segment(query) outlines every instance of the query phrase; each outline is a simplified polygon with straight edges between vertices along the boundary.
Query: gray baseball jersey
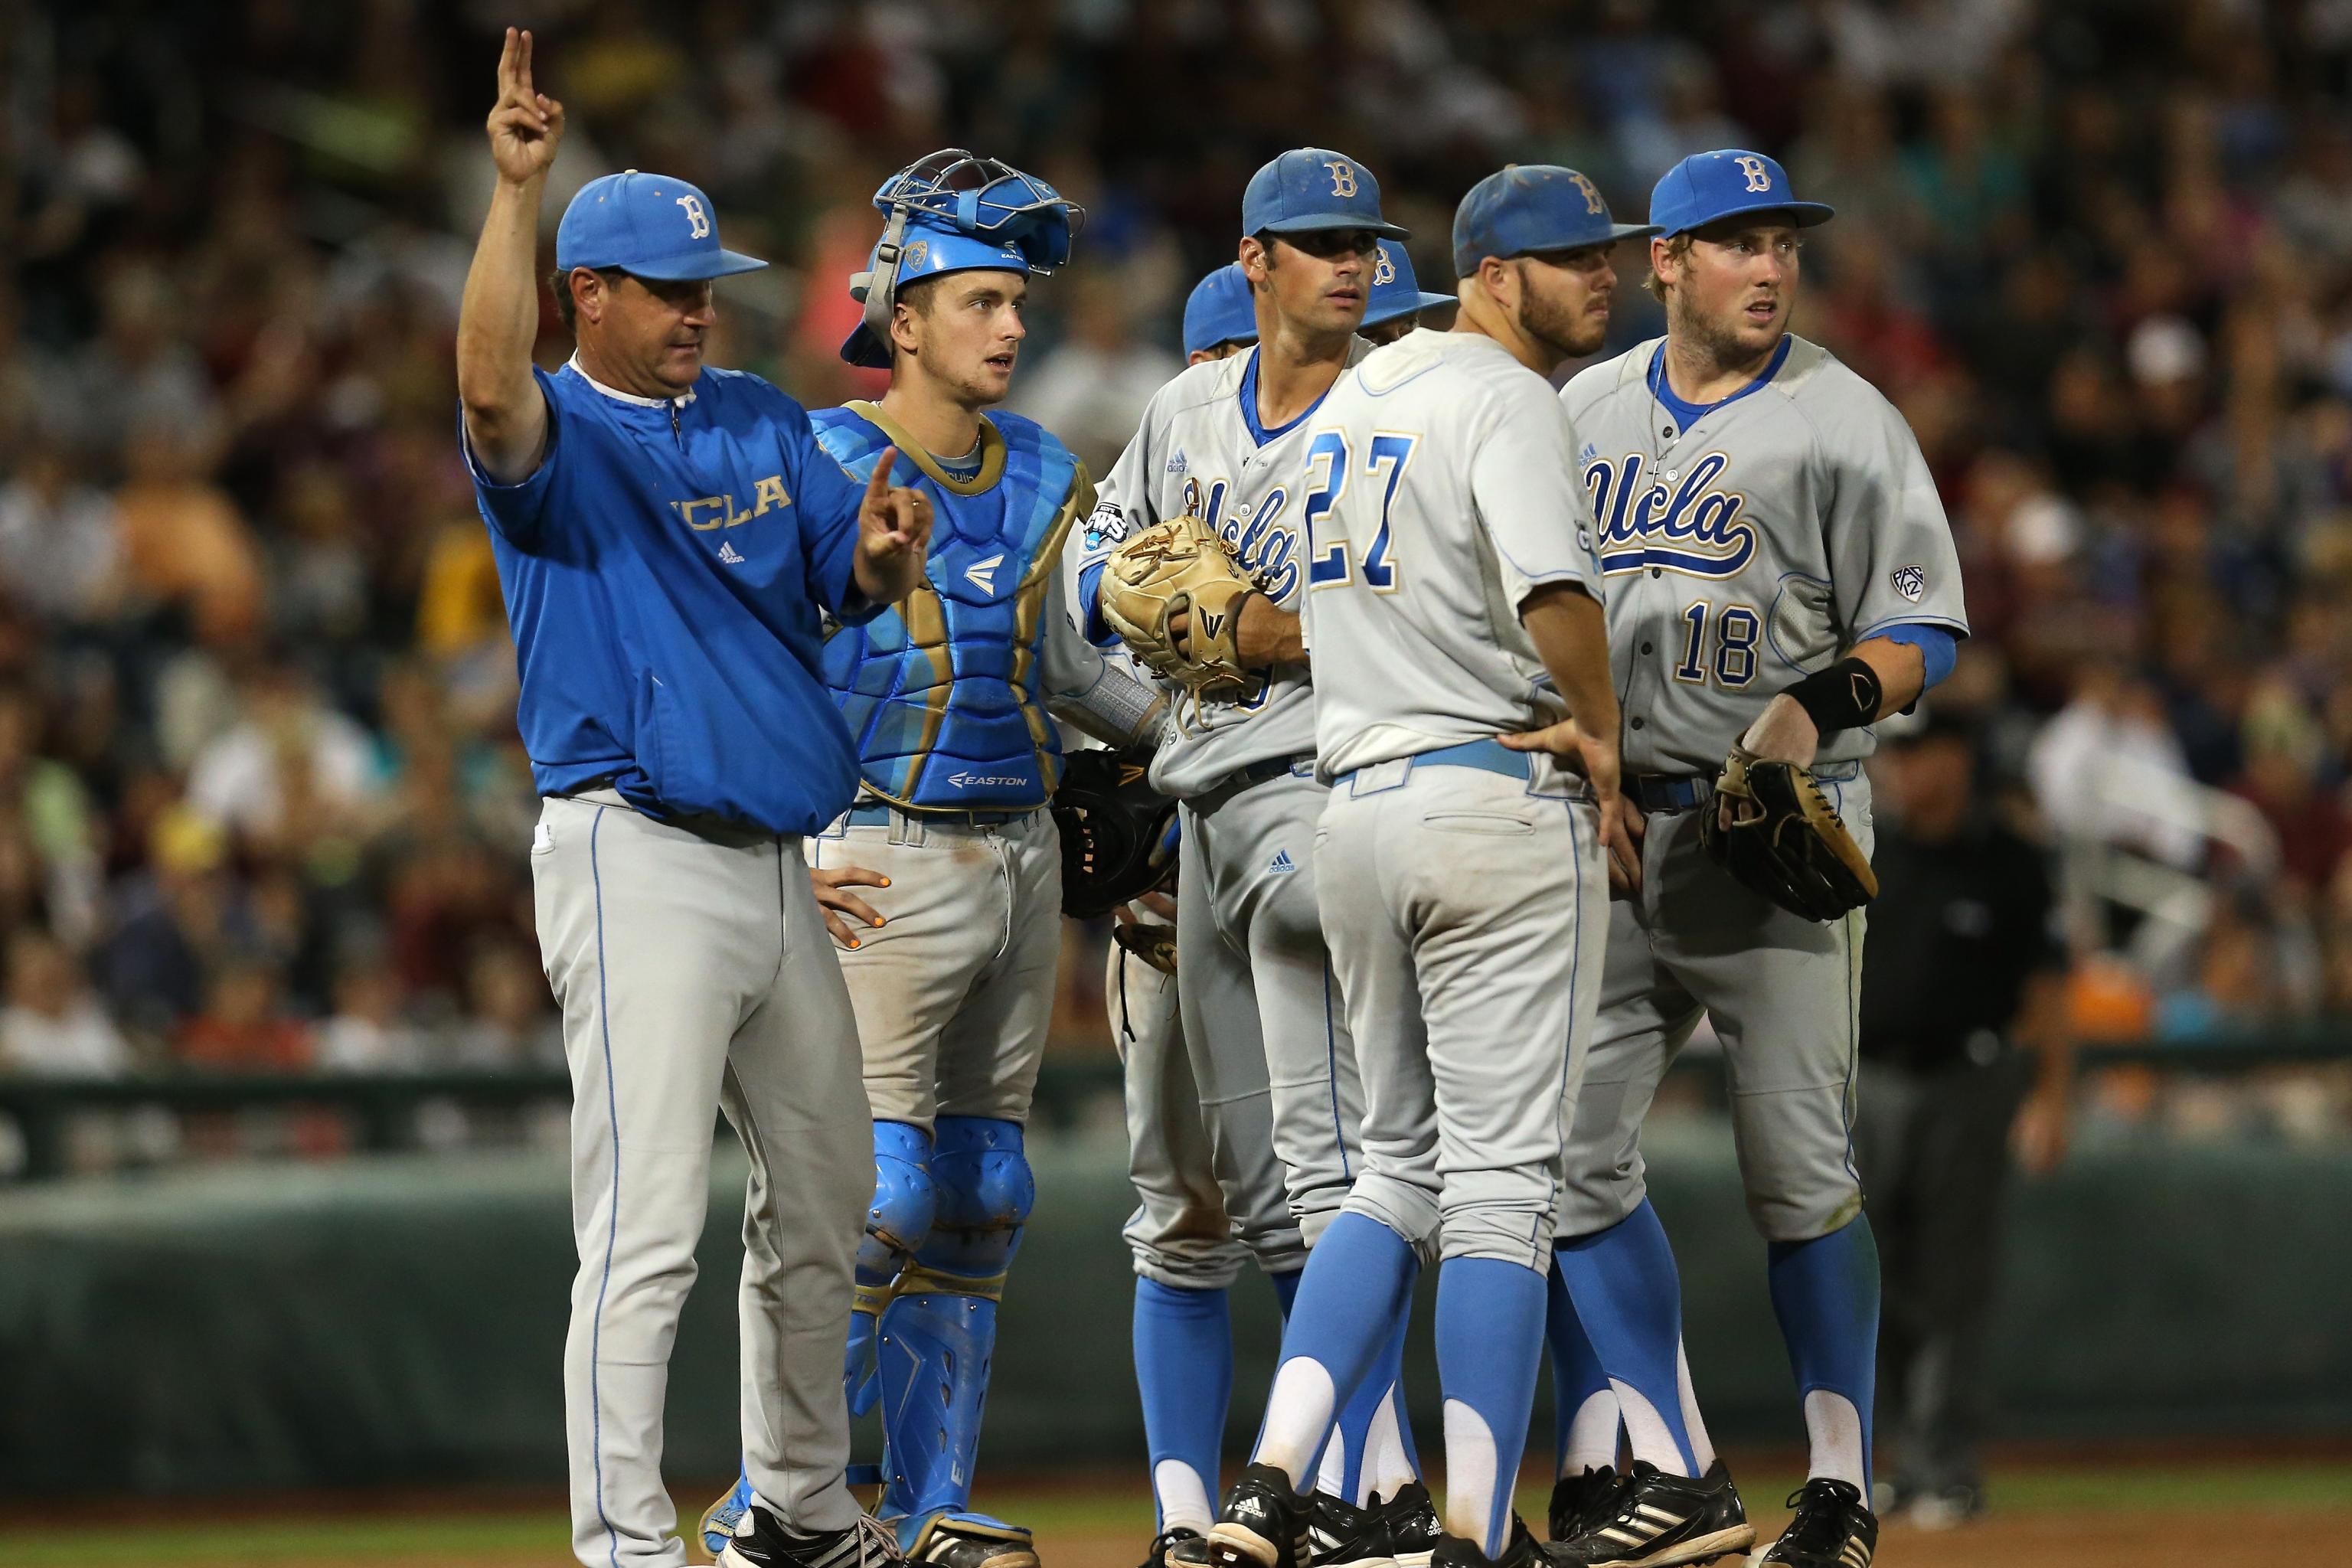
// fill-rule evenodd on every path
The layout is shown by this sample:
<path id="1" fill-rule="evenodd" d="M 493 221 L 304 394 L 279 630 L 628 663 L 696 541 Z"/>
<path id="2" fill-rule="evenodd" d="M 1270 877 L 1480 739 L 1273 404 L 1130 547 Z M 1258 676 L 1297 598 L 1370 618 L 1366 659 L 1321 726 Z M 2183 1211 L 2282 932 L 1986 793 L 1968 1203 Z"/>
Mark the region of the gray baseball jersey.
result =
<path id="1" fill-rule="evenodd" d="M 1365 358 L 1327 402 L 1309 447 L 1304 517 L 1313 542 L 1307 629 L 1317 690 L 1318 773 L 1327 780 L 1373 763 L 1558 721 L 1567 711 L 1518 617 L 1518 606 L 1537 586 L 1562 582 L 1601 597 L 1593 529 L 1574 476 L 1571 428 L 1549 384 L 1487 336 L 1420 330 Z"/>
<path id="2" fill-rule="evenodd" d="M 1608 893 L 1593 807 L 1549 758 L 1504 752 L 1493 737 L 1557 719 L 1565 710 L 1517 619 L 1520 604 L 1547 583 L 1597 588 L 1594 541 L 1574 478 L 1572 433 L 1547 382 L 1482 335 L 1420 331 L 1371 354 L 1340 382 L 1316 417 L 1305 510 L 1312 546 L 1307 634 L 1318 693 L 1318 772 L 1333 782 L 1317 839 L 1323 926 L 1345 998 L 1365 1088 L 1364 1164 L 1345 1205 L 1446 1257 L 1490 1257 L 1544 1269 L 1563 1150 L 1559 1110 L 1528 1087 L 1554 1084 L 1570 1101 L 1597 1005 Z"/>
<path id="3" fill-rule="evenodd" d="M 1626 772 L 1710 775 L 1774 693 L 1890 627 L 1909 622 L 1967 632 L 1958 560 L 1944 511 L 1915 437 L 1883 395 L 1819 346 L 1790 335 L 1778 363 L 1747 390 L 1686 421 L 1658 374 L 1663 340 L 1654 340 L 1577 374 L 1560 395 L 1579 437 L 1578 466 L 1598 523 L 1616 681 L 1625 712 L 1624 763 Z M 1875 741 L 1866 727 L 1826 736 L 1818 760 L 1827 765 L 1867 756 Z"/>
<path id="4" fill-rule="evenodd" d="M 1241 563 L 1276 606 L 1298 611 L 1306 585 L 1305 534 L 1300 517 L 1302 468 L 1312 411 L 1285 426 L 1268 430 L 1257 421 L 1256 348 L 1243 353 L 1190 367 L 1155 395 L 1134 439 L 1102 482 L 1078 548 L 1081 598 L 1090 615 L 1100 566 L 1120 542 L 1155 522 L 1193 511 L 1235 543 Z M 1309 753 L 1315 749 L 1313 700 L 1307 665 L 1276 666 L 1238 700 L 1205 702 L 1181 692 L 1151 776 L 1154 787 L 1179 798 L 1199 795 L 1248 765 Z M 1357 363 L 1371 347 L 1359 339 L 1349 363 Z"/>

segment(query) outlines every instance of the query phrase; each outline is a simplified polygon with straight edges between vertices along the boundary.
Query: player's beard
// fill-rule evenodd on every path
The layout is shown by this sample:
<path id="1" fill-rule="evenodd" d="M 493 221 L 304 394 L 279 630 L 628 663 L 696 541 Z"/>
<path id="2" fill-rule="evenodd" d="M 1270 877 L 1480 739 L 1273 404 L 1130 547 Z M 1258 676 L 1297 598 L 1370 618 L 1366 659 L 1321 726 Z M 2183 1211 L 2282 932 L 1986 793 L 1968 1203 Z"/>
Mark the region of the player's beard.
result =
<path id="1" fill-rule="evenodd" d="M 1553 296 L 1529 286 L 1525 263 L 1521 263 L 1521 293 L 1518 319 L 1519 330 L 1551 351 L 1554 357 L 1561 360 L 1585 357 L 1598 351 L 1605 340 L 1607 317 L 1591 317 L 1584 309 L 1590 305 L 1590 295 L 1573 310 Z"/>
<path id="2" fill-rule="evenodd" d="M 1710 318 L 1685 301 L 1682 289 L 1668 290 L 1665 300 L 1669 332 L 1685 350 L 1706 357 L 1720 371 L 1727 372 L 1748 363 L 1772 346 L 1767 343 L 1763 352 L 1743 341 L 1737 326 Z M 1776 331 L 1773 341 L 1776 344 L 1780 334 Z"/>

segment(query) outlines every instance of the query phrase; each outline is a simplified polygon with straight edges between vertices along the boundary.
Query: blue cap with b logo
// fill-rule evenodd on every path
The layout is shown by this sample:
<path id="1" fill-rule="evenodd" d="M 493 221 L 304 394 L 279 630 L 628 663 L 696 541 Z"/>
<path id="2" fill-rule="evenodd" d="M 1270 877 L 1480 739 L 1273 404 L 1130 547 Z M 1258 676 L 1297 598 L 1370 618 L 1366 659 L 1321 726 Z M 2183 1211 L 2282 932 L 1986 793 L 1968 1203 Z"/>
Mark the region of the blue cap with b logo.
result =
<path id="1" fill-rule="evenodd" d="M 1454 257 L 1457 278 L 1471 277 L 1486 257 L 1502 259 L 1575 249 L 1655 233 L 1651 226 L 1615 223 L 1598 187 L 1585 174 L 1559 165 L 1511 165 L 1484 178 L 1465 195 L 1457 209 L 1453 228 Z"/>
<path id="2" fill-rule="evenodd" d="M 1403 244 L 1394 239 L 1381 240 L 1362 328 L 1379 327 L 1402 317 L 1416 316 L 1425 309 L 1459 303 L 1455 296 L 1421 290 Z"/>
<path id="3" fill-rule="evenodd" d="M 1409 238 L 1409 231 L 1386 221 L 1381 214 L 1379 183 L 1362 164 L 1342 153 L 1321 148 L 1298 148 L 1285 153 L 1262 166 L 1248 182 L 1243 204 L 1243 233 L 1250 236 L 1319 230 L 1364 229 L 1390 238 Z"/>
<path id="4" fill-rule="evenodd" d="M 581 188 L 567 207 L 557 232 L 556 266 L 565 273 L 576 268 L 616 268 L 643 279 L 698 281 L 766 267 L 767 262 L 720 247 L 711 201 L 698 186 L 672 177 L 630 170 L 595 179 Z"/>
<path id="5" fill-rule="evenodd" d="M 1811 226 L 1830 220 L 1834 209 L 1824 204 L 1795 200 L 1785 170 L 1769 156 L 1736 148 L 1689 155 L 1669 170 L 1654 189 L 1649 216 L 1658 232 L 1670 236 L 1685 233 L 1730 216 L 1767 211 L 1788 212 L 1796 226 Z"/>
<path id="6" fill-rule="evenodd" d="M 1229 263 L 1207 274 L 1196 284 L 1187 300 L 1182 317 L 1182 346 L 1187 354 L 1210 351 L 1228 342 L 1253 342 L 1259 336 L 1250 286 L 1237 263 Z"/>

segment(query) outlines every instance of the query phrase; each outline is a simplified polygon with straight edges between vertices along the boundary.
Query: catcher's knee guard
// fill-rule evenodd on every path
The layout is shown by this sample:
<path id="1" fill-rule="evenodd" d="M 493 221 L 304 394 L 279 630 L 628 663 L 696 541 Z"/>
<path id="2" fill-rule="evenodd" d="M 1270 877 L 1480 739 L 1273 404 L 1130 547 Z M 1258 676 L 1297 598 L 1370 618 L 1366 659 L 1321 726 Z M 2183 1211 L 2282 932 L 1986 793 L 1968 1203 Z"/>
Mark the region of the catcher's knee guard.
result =
<path id="1" fill-rule="evenodd" d="M 880 1322 L 880 1362 L 885 1426 L 884 1494 L 877 1511 L 885 1520 L 919 1521 L 931 1514 L 966 1515 L 1003 1285 L 1035 1194 L 1019 1124 L 996 1119 L 940 1117 L 929 1168 L 939 1195 L 931 1230 L 904 1270 Z"/>
<path id="2" fill-rule="evenodd" d="M 938 1192 L 930 1169 L 932 1138 L 921 1129 L 908 1123 L 886 1121 L 874 1122 L 876 1190 L 856 1258 L 855 1299 L 845 1364 L 845 1384 L 853 1415 L 861 1415 L 870 1408 L 878 1391 L 874 1368 L 874 1350 L 878 1319 L 904 1267 L 929 1236 L 937 1210 Z"/>

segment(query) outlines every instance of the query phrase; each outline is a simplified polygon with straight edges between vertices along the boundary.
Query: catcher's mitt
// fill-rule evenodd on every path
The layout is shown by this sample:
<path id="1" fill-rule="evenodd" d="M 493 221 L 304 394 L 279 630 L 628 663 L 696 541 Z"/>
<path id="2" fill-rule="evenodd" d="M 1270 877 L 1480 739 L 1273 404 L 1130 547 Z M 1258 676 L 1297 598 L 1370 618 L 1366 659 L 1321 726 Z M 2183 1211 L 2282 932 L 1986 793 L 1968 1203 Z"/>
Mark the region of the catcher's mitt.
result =
<path id="1" fill-rule="evenodd" d="M 1717 800 L 1702 807 L 1701 841 L 1713 859 L 1744 885 L 1792 912 L 1818 921 L 1832 921 L 1876 898 L 1879 885 L 1867 858 L 1807 771 L 1787 762 L 1765 760 L 1735 744 L 1716 784 Z M 1732 826 L 1721 826 L 1718 801 L 1731 802 Z"/>
<path id="2" fill-rule="evenodd" d="M 1087 751 L 1070 754 L 1051 806 L 1061 840 L 1064 911 L 1077 918 L 1098 918 L 1159 885 L 1171 869 L 1174 802 L 1152 790 L 1146 781 L 1149 753 Z"/>
<path id="3" fill-rule="evenodd" d="M 1108 561 L 1097 589 L 1099 613 L 1136 656 L 1159 675 L 1209 698 L 1238 695 L 1249 683 L 1237 658 L 1235 635 L 1244 599 L 1258 590 L 1238 563 L 1234 547 L 1197 515 L 1188 514 L 1152 526 L 1119 545 Z M 1178 647 L 1168 624 L 1178 611 L 1190 614 L 1182 647 Z"/>

